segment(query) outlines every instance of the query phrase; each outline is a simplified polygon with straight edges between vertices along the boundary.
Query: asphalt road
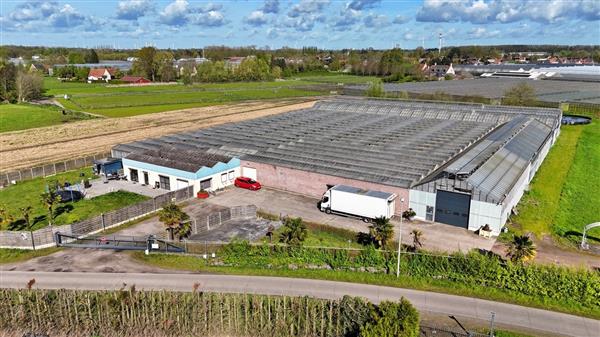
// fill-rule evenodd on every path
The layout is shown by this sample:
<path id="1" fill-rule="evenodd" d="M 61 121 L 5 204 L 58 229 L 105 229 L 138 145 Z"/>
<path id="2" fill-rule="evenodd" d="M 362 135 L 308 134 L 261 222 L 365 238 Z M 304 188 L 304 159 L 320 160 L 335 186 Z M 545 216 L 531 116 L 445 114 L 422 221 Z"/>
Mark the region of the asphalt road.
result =
<path id="1" fill-rule="evenodd" d="M 135 285 L 137 289 L 154 290 L 192 291 L 194 283 L 198 283 L 201 291 L 301 296 L 309 296 L 328 299 L 334 299 L 346 295 L 365 297 L 375 303 L 385 300 L 396 300 L 403 296 L 413 303 L 418 310 L 483 320 L 489 320 L 491 311 L 495 312 L 497 323 L 569 336 L 598 337 L 600 330 L 600 321 L 561 313 L 478 299 L 430 292 L 370 285 L 317 280 L 269 277 L 219 275 L 181 274 L 99 273 L 70 273 L 1 271 L 0 276 L 0 288 L 24 288 L 29 280 L 35 279 L 34 288 L 56 289 L 61 288 L 91 290 L 103 290 L 120 289 L 125 285 Z"/>

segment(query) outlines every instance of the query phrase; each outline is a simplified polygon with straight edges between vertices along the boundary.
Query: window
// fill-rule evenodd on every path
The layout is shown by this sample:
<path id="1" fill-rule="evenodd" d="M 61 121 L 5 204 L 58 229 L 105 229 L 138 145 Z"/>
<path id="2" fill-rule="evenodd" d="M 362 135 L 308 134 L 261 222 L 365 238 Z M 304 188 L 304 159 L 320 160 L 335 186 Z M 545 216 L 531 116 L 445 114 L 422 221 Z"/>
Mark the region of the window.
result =
<path id="1" fill-rule="evenodd" d="M 323 203 L 327 203 L 329 201 L 329 197 L 325 196 L 322 201 Z"/>
<path id="2" fill-rule="evenodd" d="M 166 176 L 159 175 L 160 188 L 167 190 L 170 190 L 170 178 Z"/>
<path id="3" fill-rule="evenodd" d="M 235 176 L 235 172 L 233 171 L 229 171 L 228 176 L 229 180 L 234 180 Z"/>
<path id="4" fill-rule="evenodd" d="M 207 190 L 211 189 L 212 185 L 211 180 L 212 182 L 212 178 L 210 178 L 208 179 L 203 180 L 200 182 L 200 186 L 201 190 Z"/>
<path id="5" fill-rule="evenodd" d="M 221 176 L 221 181 L 222 183 L 226 183 L 227 181 L 227 173 L 222 173 Z"/>

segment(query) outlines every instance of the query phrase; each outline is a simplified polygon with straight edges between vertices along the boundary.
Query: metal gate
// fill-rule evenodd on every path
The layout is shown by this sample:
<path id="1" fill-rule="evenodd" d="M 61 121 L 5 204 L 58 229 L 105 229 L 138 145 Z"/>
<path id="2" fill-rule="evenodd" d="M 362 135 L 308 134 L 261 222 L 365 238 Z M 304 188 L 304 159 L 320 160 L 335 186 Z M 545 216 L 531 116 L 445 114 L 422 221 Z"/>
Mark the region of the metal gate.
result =
<path id="1" fill-rule="evenodd" d="M 81 237 L 64 234 L 59 232 L 55 233 L 56 245 L 61 247 L 82 248 L 107 249 L 120 250 L 133 250 L 165 252 L 173 252 L 178 253 L 185 252 L 185 247 L 181 247 L 176 244 L 159 239 L 151 235 L 147 237 L 123 236 L 114 235 Z"/>
<path id="2" fill-rule="evenodd" d="M 435 221 L 463 228 L 468 228 L 471 195 L 467 194 L 438 190 L 436 194 L 436 202 Z"/>

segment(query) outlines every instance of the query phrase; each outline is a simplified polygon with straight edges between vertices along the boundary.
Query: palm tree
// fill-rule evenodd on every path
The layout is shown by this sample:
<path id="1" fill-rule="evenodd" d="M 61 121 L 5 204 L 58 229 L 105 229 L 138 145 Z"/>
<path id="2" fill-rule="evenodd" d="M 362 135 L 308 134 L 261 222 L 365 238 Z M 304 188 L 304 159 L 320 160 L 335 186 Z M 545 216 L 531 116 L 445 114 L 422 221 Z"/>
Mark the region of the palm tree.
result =
<path id="1" fill-rule="evenodd" d="M 279 238 L 280 242 L 294 246 L 300 246 L 306 238 L 308 233 L 306 226 L 303 222 L 301 218 L 286 218 L 284 221 L 284 225 L 281 233 Z"/>
<path id="2" fill-rule="evenodd" d="M 411 234 L 413 237 L 413 249 L 415 252 L 420 248 L 422 247 L 422 242 L 421 242 L 423 234 L 422 231 L 421 231 L 417 229 L 413 229 L 411 233 Z"/>
<path id="3" fill-rule="evenodd" d="M 55 188 L 50 187 L 48 191 L 41 194 L 41 198 L 42 202 L 46 207 L 48 211 L 48 222 L 49 226 L 52 226 L 56 215 L 54 208 L 61 200 L 61 196 L 57 193 Z"/>
<path id="4" fill-rule="evenodd" d="M 33 233 L 32 226 L 30 219 L 30 216 L 32 208 L 31 206 L 26 206 L 28 207 L 24 207 L 20 208 L 21 213 L 23 220 L 24 220 L 27 227 L 30 232 L 32 242 L 32 246 L 33 250 L 36 250 L 35 245 Z"/>
<path id="5" fill-rule="evenodd" d="M 0 226 L 10 223 L 14 220 L 12 215 L 9 213 L 8 212 L 5 206 L 0 206 Z"/>
<path id="6" fill-rule="evenodd" d="M 385 247 L 388 241 L 392 238 L 394 233 L 393 226 L 388 219 L 382 216 L 375 219 L 374 220 L 373 224 L 369 226 L 369 234 L 374 242 L 376 242 L 379 248 Z"/>
<path id="7" fill-rule="evenodd" d="M 174 232 L 182 227 L 182 224 L 184 221 L 189 219 L 189 216 L 177 205 L 173 203 L 169 203 L 162 208 L 159 212 L 159 219 L 166 227 L 166 229 L 169 233 L 169 239 L 174 241 Z"/>
<path id="8" fill-rule="evenodd" d="M 536 247 L 532 240 L 528 236 L 524 235 L 520 236 L 519 235 L 515 235 L 512 240 L 509 244 L 507 250 L 507 256 L 514 262 L 524 262 L 535 257 L 536 253 Z"/>

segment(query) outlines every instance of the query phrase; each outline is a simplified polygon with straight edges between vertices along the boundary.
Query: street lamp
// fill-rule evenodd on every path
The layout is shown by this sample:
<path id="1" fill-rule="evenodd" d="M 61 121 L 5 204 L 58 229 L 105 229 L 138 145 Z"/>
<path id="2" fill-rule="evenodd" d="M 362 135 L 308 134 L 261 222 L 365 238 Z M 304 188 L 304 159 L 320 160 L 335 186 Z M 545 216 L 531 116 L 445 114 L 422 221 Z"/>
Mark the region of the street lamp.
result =
<path id="1" fill-rule="evenodd" d="M 401 248 L 401 244 L 402 232 L 401 234 L 403 217 L 402 211 L 403 209 L 404 198 L 400 198 L 400 212 L 401 216 L 400 223 L 399 231 L 398 246 L 397 267 L 397 270 L 396 275 L 398 279 L 400 272 L 400 260 Z"/>

